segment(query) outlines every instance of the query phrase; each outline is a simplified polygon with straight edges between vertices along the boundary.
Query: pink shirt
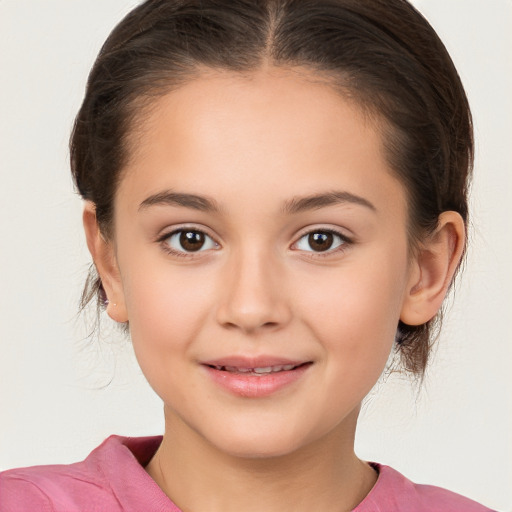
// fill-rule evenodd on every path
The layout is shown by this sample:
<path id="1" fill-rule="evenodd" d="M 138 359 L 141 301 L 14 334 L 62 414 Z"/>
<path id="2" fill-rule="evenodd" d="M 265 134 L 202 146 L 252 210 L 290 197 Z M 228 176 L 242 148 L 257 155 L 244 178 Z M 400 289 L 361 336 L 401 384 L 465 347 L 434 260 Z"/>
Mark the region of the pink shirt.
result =
<path id="1" fill-rule="evenodd" d="M 0 512 L 181 512 L 179 508 L 168 498 L 144 469 L 156 451 L 161 441 L 161 437 L 130 438 L 111 435 L 83 461 L 75 464 L 42 466 L 9 470 L 0 474 Z M 481 512 L 490 510 L 462 496 L 437 487 L 414 484 L 398 472 L 384 465 L 372 464 L 379 473 L 378 481 L 367 497 L 352 512 Z"/>

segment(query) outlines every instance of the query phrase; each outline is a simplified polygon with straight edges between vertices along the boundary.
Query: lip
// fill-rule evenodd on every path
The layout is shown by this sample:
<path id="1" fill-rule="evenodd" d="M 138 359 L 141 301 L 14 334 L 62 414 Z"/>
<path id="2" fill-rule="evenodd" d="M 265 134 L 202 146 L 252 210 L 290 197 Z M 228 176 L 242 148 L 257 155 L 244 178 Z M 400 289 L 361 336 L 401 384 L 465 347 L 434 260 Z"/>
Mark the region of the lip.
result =
<path id="1" fill-rule="evenodd" d="M 296 360 L 272 356 L 261 355 L 259 356 L 230 356 L 202 362 L 202 364 L 210 366 L 228 366 L 242 368 L 260 368 L 276 366 L 282 366 L 289 365 L 298 366 L 307 362 L 306 360 Z"/>
<path id="2" fill-rule="evenodd" d="M 297 360 L 268 356 L 249 357 L 232 356 L 203 362 L 201 364 L 210 378 L 219 386 L 230 393 L 239 396 L 249 398 L 260 398 L 272 395 L 286 388 L 302 378 L 312 365 L 312 361 Z M 254 374 L 250 369 L 259 368 L 280 367 L 292 365 L 293 369 Z M 222 367 L 228 367 L 233 371 L 227 371 Z M 239 373 L 236 369 L 240 369 Z"/>

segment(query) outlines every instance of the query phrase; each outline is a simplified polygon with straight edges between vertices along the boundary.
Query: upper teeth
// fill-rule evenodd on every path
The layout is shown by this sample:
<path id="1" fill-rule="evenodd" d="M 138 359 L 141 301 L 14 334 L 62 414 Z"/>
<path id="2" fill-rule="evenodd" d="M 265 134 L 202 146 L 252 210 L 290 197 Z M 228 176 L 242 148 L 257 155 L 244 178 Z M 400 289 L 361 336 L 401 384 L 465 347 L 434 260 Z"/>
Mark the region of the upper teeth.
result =
<path id="1" fill-rule="evenodd" d="M 230 372 L 250 373 L 261 374 L 266 374 L 274 372 L 285 371 L 292 370 L 297 365 L 290 364 L 285 365 L 280 365 L 264 367 L 247 368 L 247 367 L 221 366 L 214 367 L 218 370 L 224 370 Z"/>

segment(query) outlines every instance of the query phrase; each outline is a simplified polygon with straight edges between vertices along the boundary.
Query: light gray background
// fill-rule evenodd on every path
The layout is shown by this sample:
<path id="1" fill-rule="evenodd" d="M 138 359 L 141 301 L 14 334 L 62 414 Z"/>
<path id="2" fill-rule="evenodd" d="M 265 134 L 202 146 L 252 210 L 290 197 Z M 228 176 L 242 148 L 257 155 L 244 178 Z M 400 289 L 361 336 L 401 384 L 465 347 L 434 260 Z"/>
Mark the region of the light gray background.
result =
<path id="1" fill-rule="evenodd" d="M 109 434 L 141 435 L 162 433 L 163 421 L 160 401 L 145 382 L 131 354 L 130 345 L 119 336 L 104 336 L 117 342 L 88 343 L 83 319 L 76 317 L 78 299 L 89 260 L 82 233 L 80 200 L 73 194 L 68 167 L 67 141 L 72 122 L 80 103 L 88 71 L 106 35 L 136 1 L 123 0 L 0 0 L 0 468 L 47 463 L 67 463 L 81 459 Z M 512 315 L 512 276 L 510 258 L 512 251 L 512 168 L 509 154 L 512 131 L 512 2 L 508 0 L 418 0 L 414 2 L 433 24 L 450 51 L 466 87 L 474 113 L 477 149 L 472 205 L 473 222 L 467 266 L 448 313 L 436 357 L 418 398 L 407 382 L 394 378 L 379 386 L 366 403 L 357 440 L 359 456 L 390 464 L 416 481 L 445 486 L 500 510 L 512 510 L 512 339 L 510 323 Z"/>

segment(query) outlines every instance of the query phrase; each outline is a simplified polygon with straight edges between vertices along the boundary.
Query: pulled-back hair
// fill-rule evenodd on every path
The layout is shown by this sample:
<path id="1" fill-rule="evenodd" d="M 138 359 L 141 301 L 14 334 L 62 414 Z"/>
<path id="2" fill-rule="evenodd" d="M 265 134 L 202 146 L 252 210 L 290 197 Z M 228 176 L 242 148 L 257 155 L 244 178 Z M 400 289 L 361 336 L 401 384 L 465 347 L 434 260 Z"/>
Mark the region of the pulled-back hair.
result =
<path id="1" fill-rule="evenodd" d="M 102 48 L 90 74 L 84 100 L 76 119 L 70 142 L 72 172 L 77 189 L 83 198 L 95 204 L 97 220 L 104 236 L 112 237 L 113 200 L 130 152 L 129 135 L 154 100 L 193 79 L 204 67 L 239 72 L 251 72 L 265 65 L 306 68 L 324 77 L 342 93 L 354 99 L 364 110 L 382 121 L 382 135 L 389 165 L 407 191 L 409 208 L 409 237 L 411 247 L 436 229 L 440 213 L 449 210 L 459 212 L 467 225 L 468 218 L 467 193 L 473 158 L 473 145 L 471 115 L 463 87 L 450 57 L 434 30 L 420 13 L 405 0 L 147 0 L 128 14 L 111 33 Z M 417 375 L 423 375 L 440 315 L 423 325 L 413 327 L 399 322 L 396 346 L 405 369 Z M 82 299 L 83 306 L 96 297 L 100 308 L 104 302 L 100 278 L 93 272 L 89 277 Z"/>

